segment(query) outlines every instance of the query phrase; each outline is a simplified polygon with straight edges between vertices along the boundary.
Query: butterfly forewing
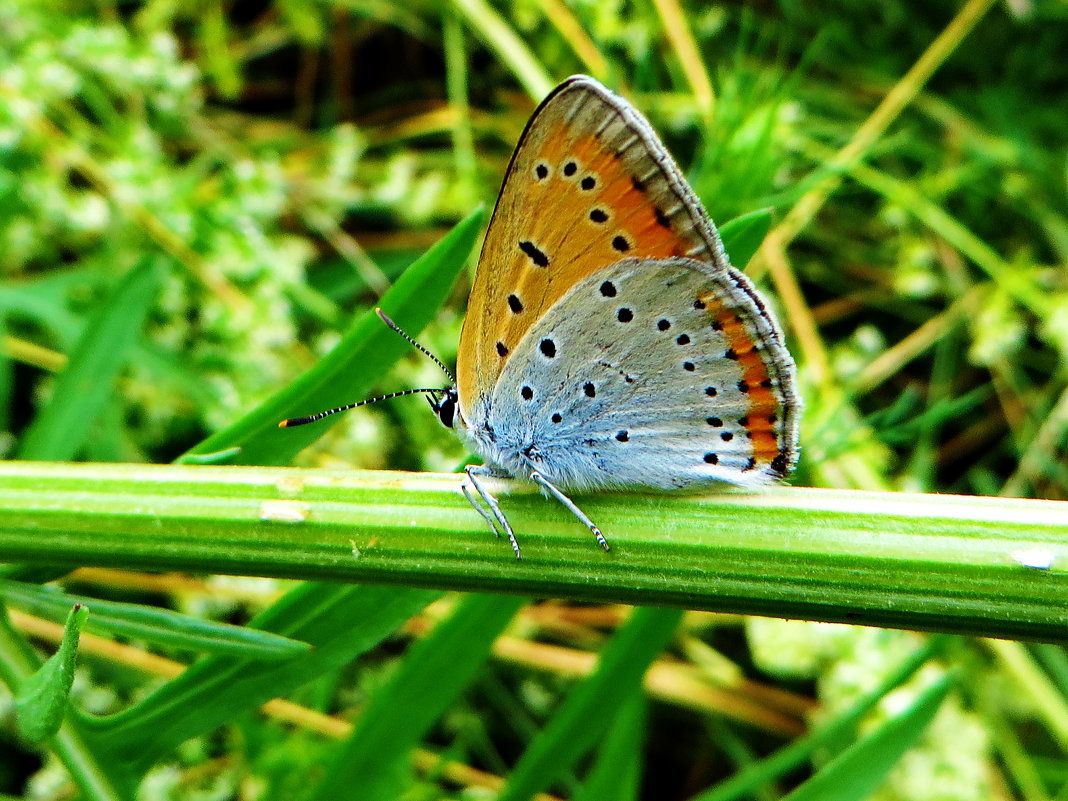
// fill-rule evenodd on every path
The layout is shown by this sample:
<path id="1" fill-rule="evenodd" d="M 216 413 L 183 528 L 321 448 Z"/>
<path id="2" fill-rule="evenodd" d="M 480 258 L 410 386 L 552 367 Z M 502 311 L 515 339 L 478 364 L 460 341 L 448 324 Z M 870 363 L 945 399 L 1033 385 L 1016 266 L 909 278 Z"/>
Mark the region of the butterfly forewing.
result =
<path id="1" fill-rule="evenodd" d="M 580 75 L 565 82 L 546 99 L 532 117 L 515 151 L 488 231 L 473 286 L 460 343 L 457 366 L 461 413 L 470 420 L 475 399 L 490 392 L 523 336 L 571 287 L 605 266 L 627 257 L 661 258 L 686 257 L 705 261 L 721 270 L 727 266 L 717 234 L 678 169 L 646 121 L 629 104 L 589 78 Z"/>
<path id="2" fill-rule="evenodd" d="M 797 455 L 796 395 L 793 363 L 769 317 L 744 275 L 689 258 L 627 259 L 605 267 L 579 282 L 542 317 L 516 346 L 508 368 L 494 390 L 480 424 L 493 432 L 494 446 L 505 466 L 517 471 L 535 469 L 563 487 L 638 486 L 678 489 L 715 481 L 751 486 L 783 477 L 792 468 Z"/>

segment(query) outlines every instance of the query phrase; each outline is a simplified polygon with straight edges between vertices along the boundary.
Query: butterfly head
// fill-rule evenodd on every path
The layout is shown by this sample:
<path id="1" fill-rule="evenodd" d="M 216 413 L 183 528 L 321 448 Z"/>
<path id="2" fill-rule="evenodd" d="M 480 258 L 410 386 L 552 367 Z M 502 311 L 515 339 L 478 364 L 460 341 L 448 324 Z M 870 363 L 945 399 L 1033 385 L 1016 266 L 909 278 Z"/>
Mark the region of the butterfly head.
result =
<path id="1" fill-rule="evenodd" d="M 456 387 L 452 387 L 427 394 L 427 399 L 431 408 L 445 427 L 451 429 L 457 421 L 457 409 L 458 397 Z"/>

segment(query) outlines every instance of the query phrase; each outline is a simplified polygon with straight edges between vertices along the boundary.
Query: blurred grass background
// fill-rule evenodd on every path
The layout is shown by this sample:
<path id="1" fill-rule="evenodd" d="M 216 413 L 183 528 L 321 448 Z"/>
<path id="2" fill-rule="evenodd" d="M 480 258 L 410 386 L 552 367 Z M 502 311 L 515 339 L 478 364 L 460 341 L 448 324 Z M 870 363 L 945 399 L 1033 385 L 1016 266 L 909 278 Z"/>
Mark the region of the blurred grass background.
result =
<path id="1" fill-rule="evenodd" d="M 540 97 L 569 73 L 588 72 L 629 97 L 656 126 L 716 221 L 769 207 L 777 224 L 747 271 L 770 291 L 790 335 L 806 402 L 798 485 L 1068 499 L 1068 136 L 1068 7 L 1062 2 L 722 4 L 577 0 L 367 2 L 48 4 L 10 0 L 0 6 L 0 453 L 2 457 L 170 462 L 293 380 L 335 344 L 354 313 L 372 307 L 397 275 L 479 203 L 492 205 L 515 140 Z M 658 704 L 626 713 L 647 741 L 605 743 L 609 753 L 643 755 L 643 771 L 611 797 L 689 798 L 797 735 L 818 699 L 817 719 L 833 719 L 921 643 L 915 634 L 772 621 L 686 617 L 669 656 L 760 704 L 789 709 L 793 727 L 767 725 L 754 713 Z M 923 669 L 941 675 L 950 664 L 967 678 L 876 797 L 892 799 L 1068 798 L 1068 661 L 1060 649 L 953 642 Z M 254 719 L 196 737 L 153 769 L 143 797 L 292 797 L 327 749 L 320 735 Z M 502 658 L 437 722 L 430 739 L 439 750 L 504 776 L 561 702 L 572 674 L 542 655 Z M 298 457 L 306 465 L 452 470 L 466 455 L 416 397 L 356 411 Z M 239 622 L 270 603 L 279 584 L 95 574 L 74 575 L 94 592 Z M 322 711 L 349 713 L 386 685 L 414 623 L 366 660 L 321 675 L 299 700 Z M 519 613 L 519 637 L 597 652 L 622 612 L 542 603 Z M 60 763 L 4 733 L 0 791 L 17 797 L 64 798 L 72 786 Z M 74 690 L 82 708 L 111 712 L 144 692 L 144 680 L 105 658 L 80 675 Z M 468 282 L 463 280 L 421 339 L 448 363 L 454 359 Z M 435 367 L 415 354 L 379 382 L 381 391 L 441 384 Z M 461 797 L 479 782 L 424 770 L 404 797 Z M 598 767 L 580 763 L 551 788 L 564 797 L 594 797 Z M 63 382 L 63 367 L 71 358 L 92 366 L 90 382 Z M 750 797 L 772 798 L 808 774 L 800 771 Z M 815 750 L 806 770 L 819 772 L 835 749 Z M 94 347 L 80 336 L 92 325 L 109 335 Z"/>

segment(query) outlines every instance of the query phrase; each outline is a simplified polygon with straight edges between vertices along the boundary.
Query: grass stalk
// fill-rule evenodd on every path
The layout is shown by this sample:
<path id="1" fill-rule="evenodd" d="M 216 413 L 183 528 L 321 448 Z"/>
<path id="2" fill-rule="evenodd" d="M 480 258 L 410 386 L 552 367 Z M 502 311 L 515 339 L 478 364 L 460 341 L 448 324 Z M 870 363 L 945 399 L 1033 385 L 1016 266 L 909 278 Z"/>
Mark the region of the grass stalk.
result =
<path id="1" fill-rule="evenodd" d="M 607 601 L 976 634 L 992 637 L 1063 641 L 1068 615 L 1068 503 L 1000 498 L 775 488 L 755 494 L 727 493 L 703 497 L 603 494 L 578 499 L 583 509 L 600 523 L 614 549 L 605 555 L 566 511 L 519 483 L 500 486 L 501 499 L 523 546 L 524 559 L 516 562 L 459 493 L 459 478 L 453 475 L 257 468 L 0 462 L 0 560 L 323 579 Z"/>

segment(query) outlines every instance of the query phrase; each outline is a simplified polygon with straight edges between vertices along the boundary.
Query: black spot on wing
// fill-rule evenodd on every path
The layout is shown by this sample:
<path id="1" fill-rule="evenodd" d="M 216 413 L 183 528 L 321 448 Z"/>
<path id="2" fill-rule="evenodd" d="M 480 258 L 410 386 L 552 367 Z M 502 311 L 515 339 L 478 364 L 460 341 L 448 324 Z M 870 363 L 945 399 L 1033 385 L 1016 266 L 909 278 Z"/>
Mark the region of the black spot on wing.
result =
<path id="1" fill-rule="evenodd" d="M 547 267 L 549 263 L 549 257 L 533 243 L 526 240 L 521 240 L 518 244 L 521 251 L 528 256 L 535 265 L 541 267 Z"/>

